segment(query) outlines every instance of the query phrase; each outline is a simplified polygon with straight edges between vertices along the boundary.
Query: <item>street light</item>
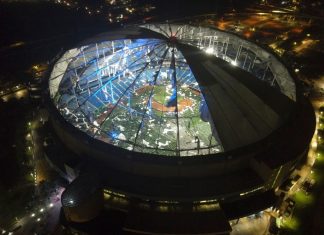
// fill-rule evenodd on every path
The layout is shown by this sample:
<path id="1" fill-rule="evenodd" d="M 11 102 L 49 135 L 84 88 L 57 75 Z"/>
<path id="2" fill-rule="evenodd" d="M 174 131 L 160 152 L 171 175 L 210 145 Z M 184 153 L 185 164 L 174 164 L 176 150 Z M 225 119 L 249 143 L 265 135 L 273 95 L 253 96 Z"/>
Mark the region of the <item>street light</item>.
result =
<path id="1" fill-rule="evenodd" d="M 212 47 L 208 47 L 210 48 L 207 48 L 205 52 L 208 54 L 213 54 L 214 50 Z"/>
<path id="2" fill-rule="evenodd" d="M 35 217 L 35 213 L 33 213 L 32 212 L 31 217 Z"/>
<path id="3" fill-rule="evenodd" d="M 237 62 L 235 61 L 231 61 L 231 63 L 233 66 L 237 66 Z"/>

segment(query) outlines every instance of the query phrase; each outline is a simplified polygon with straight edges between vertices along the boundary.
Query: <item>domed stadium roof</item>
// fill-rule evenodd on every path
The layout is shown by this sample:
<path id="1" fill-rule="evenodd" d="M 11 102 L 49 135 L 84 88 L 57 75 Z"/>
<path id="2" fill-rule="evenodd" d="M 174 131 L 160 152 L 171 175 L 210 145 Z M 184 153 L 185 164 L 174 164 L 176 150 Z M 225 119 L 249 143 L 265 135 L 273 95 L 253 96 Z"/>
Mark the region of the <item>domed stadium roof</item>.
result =
<path id="1" fill-rule="evenodd" d="M 286 120 L 293 109 L 296 97 L 294 82 L 287 70 L 275 57 L 260 47 L 234 35 L 213 29 L 183 25 L 157 24 L 127 28 L 99 35 L 85 41 L 75 48 L 68 50 L 56 63 L 51 74 L 49 84 L 51 98 L 63 117 L 77 128 L 96 139 L 131 151 L 170 156 L 182 156 L 205 155 L 232 150 L 258 141 L 268 136 Z"/>

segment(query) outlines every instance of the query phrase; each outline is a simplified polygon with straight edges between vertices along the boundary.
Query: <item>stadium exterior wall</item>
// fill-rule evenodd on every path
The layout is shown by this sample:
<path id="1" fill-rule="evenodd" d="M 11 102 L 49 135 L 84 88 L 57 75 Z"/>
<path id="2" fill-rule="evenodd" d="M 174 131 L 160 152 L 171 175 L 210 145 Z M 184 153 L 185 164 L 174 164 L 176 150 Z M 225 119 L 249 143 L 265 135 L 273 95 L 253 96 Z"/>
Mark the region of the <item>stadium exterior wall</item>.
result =
<path id="1" fill-rule="evenodd" d="M 48 92 L 45 97 L 45 102 L 50 113 L 51 122 L 57 135 L 62 141 L 66 147 L 88 162 L 92 161 L 107 166 L 107 169 L 113 169 L 121 174 L 133 175 L 134 181 L 130 183 L 142 187 L 137 179 L 143 177 L 152 179 L 151 181 L 163 190 L 165 185 L 159 185 L 160 180 L 168 182 L 169 179 L 174 179 L 178 182 L 184 182 L 194 180 L 204 187 L 206 179 L 217 179 L 225 185 L 230 183 L 224 176 L 231 174 L 237 174 L 243 170 L 252 173 L 261 179 L 250 184 L 244 184 L 243 180 L 237 184 L 248 185 L 243 187 L 232 187 L 224 193 L 214 193 L 211 188 L 206 187 L 206 192 L 198 192 L 201 187 L 194 188 L 198 193 L 194 195 L 186 192 L 186 197 L 178 198 L 149 196 L 140 192 L 134 192 L 123 184 L 124 178 L 108 179 L 114 182 L 103 184 L 103 192 L 109 192 L 115 196 L 122 195 L 122 199 L 128 201 L 131 206 L 130 208 L 122 208 L 129 212 L 136 207 L 136 202 L 149 202 L 156 206 L 161 202 L 170 202 L 177 201 L 181 203 L 194 205 L 196 203 L 204 205 L 203 200 L 211 200 L 215 205 L 221 204 L 222 210 L 228 212 L 222 204 L 238 204 L 256 198 L 263 203 L 263 194 L 273 193 L 289 176 L 296 166 L 306 158 L 310 142 L 315 129 L 315 115 L 309 102 L 303 97 L 299 95 L 298 83 L 296 89 L 296 110 L 291 113 L 289 120 L 267 137 L 257 142 L 234 150 L 206 156 L 176 157 L 169 157 L 129 151 L 100 141 L 89 136 L 64 119 L 53 103 Z M 76 208 L 63 207 L 68 220 L 82 222 L 93 218 L 98 212 L 101 205 L 95 203 L 95 196 Z M 259 211 L 269 207 L 269 201 L 252 209 L 231 208 L 232 215 L 226 215 L 227 219 L 239 218 Z M 108 207 L 122 209 L 117 205 L 110 205 Z M 113 187 L 121 183 L 121 187 L 117 189 Z M 148 186 L 144 191 L 148 192 L 152 189 Z M 80 211 L 83 217 L 77 218 Z M 102 191 L 98 192 L 97 196 L 101 195 Z M 239 182 L 241 177 L 236 177 L 236 178 Z M 109 201 L 104 203 L 113 203 Z"/>
<path id="2" fill-rule="evenodd" d="M 49 99 L 48 105 L 51 115 L 52 124 L 59 138 L 65 143 L 66 147 L 83 157 L 97 161 L 103 162 L 108 166 L 121 172 L 130 173 L 135 176 L 138 175 L 159 178 L 178 178 L 184 180 L 194 178 L 201 179 L 202 183 L 206 177 L 220 177 L 225 174 L 234 173 L 242 169 L 247 169 L 256 173 L 264 181 L 263 190 L 267 190 L 275 188 L 281 184 L 288 176 L 291 171 L 302 158 L 307 154 L 308 146 L 315 128 L 314 123 L 314 115 L 311 110 L 303 114 L 296 114 L 296 118 L 286 125 L 294 127 L 299 125 L 306 127 L 305 137 L 301 144 L 296 151 L 288 149 L 294 146 L 294 142 L 287 147 L 280 146 L 286 144 L 281 142 L 287 140 L 287 136 L 298 134 L 288 131 L 297 130 L 285 127 L 259 143 L 257 143 L 235 151 L 217 154 L 219 156 L 200 156 L 181 158 L 169 158 L 158 156 L 154 156 L 123 150 L 87 136 L 86 134 L 76 129 L 61 116 Z M 236 198 L 245 191 L 234 191 L 227 195 Z M 246 191 L 253 191 L 253 188 L 259 188 L 260 184 L 249 187 Z M 301 117 L 308 117 L 308 123 L 303 123 L 305 120 Z M 299 106 L 307 106 L 307 102 L 303 102 Z M 287 149 L 278 150 L 277 145 Z M 123 193 L 128 193 L 126 188 Z M 268 158 L 272 158 L 269 164 Z M 302 107 L 300 110 L 305 111 Z M 111 189 L 108 184 L 107 188 Z"/>

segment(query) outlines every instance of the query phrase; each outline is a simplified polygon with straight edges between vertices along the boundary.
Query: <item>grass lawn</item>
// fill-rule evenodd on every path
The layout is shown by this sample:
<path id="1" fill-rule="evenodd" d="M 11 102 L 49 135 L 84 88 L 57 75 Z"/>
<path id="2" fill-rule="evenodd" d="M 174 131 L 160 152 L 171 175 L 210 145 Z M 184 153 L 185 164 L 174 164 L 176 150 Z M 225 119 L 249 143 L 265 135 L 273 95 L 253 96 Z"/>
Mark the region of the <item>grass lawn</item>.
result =
<path id="1" fill-rule="evenodd" d="M 312 172 L 310 178 L 315 180 L 315 185 L 313 191 L 308 196 L 302 191 L 297 192 L 294 196 L 294 200 L 296 201 L 296 206 L 293 213 L 293 217 L 286 220 L 283 224 L 282 232 L 279 234 L 290 235 L 300 235 L 309 234 L 310 230 L 312 229 L 314 217 L 314 211 L 316 211 L 317 207 L 321 202 L 318 201 L 323 188 L 324 188 L 324 159 L 323 146 L 320 145 L 318 148 L 316 161 L 312 169 Z"/>

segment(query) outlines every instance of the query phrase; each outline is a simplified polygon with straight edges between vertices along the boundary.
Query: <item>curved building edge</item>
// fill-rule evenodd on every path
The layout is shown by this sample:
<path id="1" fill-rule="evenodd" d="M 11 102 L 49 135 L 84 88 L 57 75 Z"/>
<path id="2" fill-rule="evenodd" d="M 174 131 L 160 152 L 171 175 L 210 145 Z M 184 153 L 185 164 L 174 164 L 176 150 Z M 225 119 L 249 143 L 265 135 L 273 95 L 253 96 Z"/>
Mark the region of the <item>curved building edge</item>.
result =
<path id="1" fill-rule="evenodd" d="M 126 211 L 132 219 L 134 215 L 146 216 L 162 213 L 178 213 L 189 212 L 204 213 L 217 211 L 227 220 L 238 218 L 254 213 L 269 207 L 274 204 L 273 192 L 278 188 L 297 166 L 307 157 L 308 147 L 315 129 L 315 115 L 310 103 L 303 97 L 297 94 L 297 107 L 294 113 L 284 125 L 264 139 L 256 143 L 228 152 L 215 154 L 210 156 L 200 156 L 181 158 L 176 157 L 172 158 L 160 156 L 149 156 L 141 153 L 127 151 L 92 138 L 69 123 L 61 116 L 47 93 L 45 101 L 51 116 L 51 122 L 59 138 L 63 141 L 67 148 L 81 157 L 92 169 L 98 167 L 100 177 L 101 191 L 104 195 L 105 199 L 104 203 L 110 208 Z M 261 202 L 254 208 L 241 208 L 233 206 L 245 202 L 247 203 L 252 200 Z M 101 201 L 91 199 L 99 212 Z M 223 190 L 214 189 L 218 185 L 224 186 L 231 185 Z M 128 224 L 129 231 L 137 229 Z M 269 199 L 266 203 L 262 203 L 265 197 Z M 140 233 L 142 228 L 137 228 Z M 111 174 L 107 173 L 111 169 Z M 226 224 L 223 228 L 228 228 Z"/>

